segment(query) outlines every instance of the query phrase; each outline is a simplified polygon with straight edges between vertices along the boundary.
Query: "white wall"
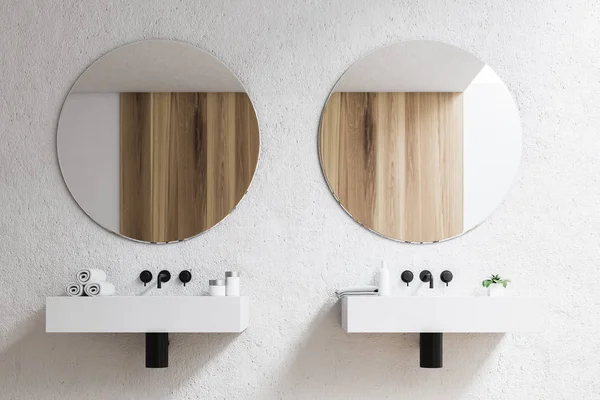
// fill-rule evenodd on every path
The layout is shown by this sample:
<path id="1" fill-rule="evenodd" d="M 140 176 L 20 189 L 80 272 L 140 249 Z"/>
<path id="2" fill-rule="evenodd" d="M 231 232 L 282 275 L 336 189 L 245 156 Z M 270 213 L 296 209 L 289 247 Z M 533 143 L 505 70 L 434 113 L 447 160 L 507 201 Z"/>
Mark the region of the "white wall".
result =
<path id="1" fill-rule="evenodd" d="M 94 0 L 71 2 L 25 0 L 4 5 L 0 18 L 0 272 L 0 385 L 3 399 L 251 399 L 596 399 L 600 389 L 600 296 L 593 280 L 598 267 L 600 172 L 600 86 L 597 67 L 600 62 L 600 10 L 597 2 L 573 1 L 413 1 L 254 2 L 135 0 L 120 4 Z M 320 113 L 333 84 L 354 61 L 383 44 L 417 38 L 440 40 L 465 48 L 492 66 L 517 99 L 523 126 L 523 160 L 516 183 L 502 206 L 486 223 L 462 237 L 436 245 L 405 245 L 381 238 L 360 227 L 337 205 L 322 176 L 317 153 L 317 132 Z M 144 38 L 174 38 L 204 48 L 221 58 L 240 77 L 256 106 L 261 132 L 261 152 L 257 173 L 247 196 L 225 222 L 185 244 L 155 246 L 124 240 L 100 228 L 77 207 L 62 181 L 56 157 L 56 127 L 61 106 L 73 81 L 92 61 L 117 46 Z M 47 295 L 59 294 L 78 266 L 105 267 L 122 295 L 144 292 L 136 277 L 142 269 L 193 269 L 195 280 L 184 289 L 175 279 L 164 286 L 164 294 L 198 293 L 210 278 L 233 266 L 243 272 L 243 291 L 252 297 L 250 329 L 240 335 L 171 335 L 170 368 L 162 371 L 145 370 L 143 335 L 65 335 L 44 333 L 44 302 Z M 546 296 L 548 330 L 532 335 L 446 335 L 444 370 L 419 370 L 417 335 L 346 335 L 340 328 L 333 288 L 369 282 L 383 257 L 387 260 L 395 283 L 403 269 L 453 270 L 456 278 L 447 289 L 448 294 L 469 295 L 482 292 L 479 283 L 486 274 L 497 271 L 513 279 L 515 293 Z M 411 291 L 430 290 L 413 284 Z"/>
<path id="2" fill-rule="evenodd" d="M 120 232 L 120 156 L 119 93 L 71 93 L 67 98 L 62 109 L 57 131 L 57 153 L 62 174 L 74 198 L 87 214 L 104 227 L 114 232 Z"/>

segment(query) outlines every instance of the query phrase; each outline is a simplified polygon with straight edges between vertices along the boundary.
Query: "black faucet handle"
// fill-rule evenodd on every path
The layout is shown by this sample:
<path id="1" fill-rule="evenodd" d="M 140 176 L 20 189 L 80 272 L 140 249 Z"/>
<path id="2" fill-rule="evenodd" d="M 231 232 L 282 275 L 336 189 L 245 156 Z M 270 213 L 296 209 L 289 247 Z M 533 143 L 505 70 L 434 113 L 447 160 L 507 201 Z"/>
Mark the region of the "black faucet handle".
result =
<path id="1" fill-rule="evenodd" d="M 184 286 L 191 281 L 192 277 L 191 271 L 187 270 L 182 270 L 179 275 L 179 279 L 183 284 Z"/>
<path id="2" fill-rule="evenodd" d="M 401 277 L 401 279 L 408 287 L 410 283 L 413 280 L 414 276 L 412 272 L 408 270 L 406 270 L 402 272 Z"/>
<path id="3" fill-rule="evenodd" d="M 434 287 L 433 277 L 432 273 L 428 270 L 424 270 L 420 273 L 419 277 L 422 282 L 429 282 L 429 288 L 433 289 Z"/>
<path id="4" fill-rule="evenodd" d="M 145 286 L 151 281 L 153 277 L 152 273 L 148 270 L 145 270 L 141 272 L 139 276 L 140 280 L 144 283 L 144 287 Z"/>
<path id="5" fill-rule="evenodd" d="M 446 286 L 448 286 L 448 283 L 452 281 L 453 277 L 453 276 L 452 272 L 448 270 L 445 270 L 440 274 L 440 278 L 442 282 L 446 283 Z"/>

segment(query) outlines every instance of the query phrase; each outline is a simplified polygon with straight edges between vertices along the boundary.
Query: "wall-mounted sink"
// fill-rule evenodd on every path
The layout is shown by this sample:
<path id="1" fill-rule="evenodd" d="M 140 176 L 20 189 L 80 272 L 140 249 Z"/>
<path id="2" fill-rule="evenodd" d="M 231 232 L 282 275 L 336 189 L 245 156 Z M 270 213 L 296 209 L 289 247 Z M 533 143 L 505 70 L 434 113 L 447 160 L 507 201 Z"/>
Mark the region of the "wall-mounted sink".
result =
<path id="1" fill-rule="evenodd" d="M 509 297 L 411 297 L 356 296 L 343 298 L 341 302 L 341 317 L 343 329 L 348 333 L 421 333 L 421 367 L 437 368 L 442 366 L 442 333 L 460 332 L 467 333 L 536 332 L 543 330 L 544 321 L 542 303 L 540 299 L 532 298 Z"/>
<path id="2" fill-rule="evenodd" d="M 249 313 L 249 297 L 185 296 L 112 296 L 110 297 L 48 297 L 46 304 L 46 332 L 59 333 L 129 333 L 133 332 L 146 333 L 146 367 L 166 367 L 168 363 L 168 333 L 240 333 L 248 327 Z"/>
<path id="3" fill-rule="evenodd" d="M 110 333 L 150 332 L 193 333 L 242 332 L 247 328 L 249 313 L 249 297 L 184 296 L 112 296 L 110 297 L 48 297 L 46 304 L 46 332 Z"/>
<path id="4" fill-rule="evenodd" d="M 406 332 L 455 332 L 476 333 L 509 332 L 530 332 L 541 331 L 543 324 L 543 317 L 540 299 L 515 297 L 409 297 L 358 296 L 342 298 L 342 326 L 347 333 L 358 333 L 377 332 L 381 333 Z"/>

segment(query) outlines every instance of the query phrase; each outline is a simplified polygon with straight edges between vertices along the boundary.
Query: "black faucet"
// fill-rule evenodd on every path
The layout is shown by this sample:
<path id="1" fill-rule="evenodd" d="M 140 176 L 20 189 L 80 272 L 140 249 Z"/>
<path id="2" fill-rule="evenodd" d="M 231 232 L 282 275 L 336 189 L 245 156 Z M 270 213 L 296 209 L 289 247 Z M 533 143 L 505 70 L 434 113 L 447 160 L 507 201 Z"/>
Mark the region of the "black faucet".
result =
<path id="1" fill-rule="evenodd" d="M 189 270 L 182 270 L 179 275 L 179 279 L 183 284 L 184 286 L 191 281 L 192 277 L 191 271 Z"/>
<path id="2" fill-rule="evenodd" d="M 152 280 L 153 276 L 151 272 L 147 270 L 145 270 L 141 272 L 139 277 L 142 282 L 144 283 L 144 287 L 145 286 Z"/>
<path id="3" fill-rule="evenodd" d="M 408 270 L 406 270 L 402 272 L 401 277 L 401 279 L 408 287 L 411 281 L 412 283 L 413 277 L 414 277 L 412 272 Z"/>
<path id="4" fill-rule="evenodd" d="M 157 279 L 157 288 L 160 289 L 162 288 L 162 283 L 168 282 L 170 280 L 171 276 L 170 272 L 166 270 L 163 270 L 159 272 Z"/>
<path id="5" fill-rule="evenodd" d="M 422 270 L 419 276 L 421 281 L 424 282 L 429 282 L 429 288 L 432 289 L 434 288 L 434 284 L 433 277 L 432 273 L 428 270 Z"/>
<path id="6" fill-rule="evenodd" d="M 448 270 L 444 270 L 440 275 L 440 280 L 441 278 L 442 282 L 446 283 L 446 286 L 448 286 L 448 283 L 452 281 L 453 277 L 453 276 L 452 272 Z"/>

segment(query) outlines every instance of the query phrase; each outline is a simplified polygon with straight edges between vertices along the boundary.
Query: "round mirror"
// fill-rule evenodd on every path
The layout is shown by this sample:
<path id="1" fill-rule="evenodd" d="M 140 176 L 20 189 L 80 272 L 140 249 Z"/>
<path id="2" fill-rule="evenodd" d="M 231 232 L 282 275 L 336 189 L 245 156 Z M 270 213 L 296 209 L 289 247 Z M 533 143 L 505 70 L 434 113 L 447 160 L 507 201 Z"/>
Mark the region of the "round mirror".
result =
<path id="1" fill-rule="evenodd" d="M 335 86 L 323 111 L 320 127 L 319 148 L 321 165 L 329 187 L 341 205 L 354 219 L 365 227 L 383 236 L 400 241 L 421 243 L 442 241 L 465 233 L 484 221 L 499 205 L 507 193 L 518 168 L 521 155 L 521 130 L 518 111 L 509 91 L 495 72 L 483 62 L 461 49 L 442 43 L 427 41 L 409 41 L 388 46 L 371 53 L 351 66 Z"/>
<path id="2" fill-rule="evenodd" d="M 247 191 L 255 171 L 259 153 L 259 134 L 257 118 L 252 104 L 241 83 L 229 69 L 211 54 L 186 44 L 161 39 L 134 43 L 113 50 L 92 64 L 78 79 L 65 100 L 58 123 L 57 144 L 58 158 L 63 177 L 73 197 L 86 214 L 103 227 L 122 236 L 139 241 L 158 243 L 181 241 L 199 234 L 213 227 L 231 213 Z"/>

